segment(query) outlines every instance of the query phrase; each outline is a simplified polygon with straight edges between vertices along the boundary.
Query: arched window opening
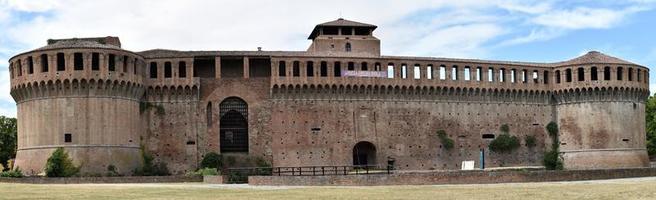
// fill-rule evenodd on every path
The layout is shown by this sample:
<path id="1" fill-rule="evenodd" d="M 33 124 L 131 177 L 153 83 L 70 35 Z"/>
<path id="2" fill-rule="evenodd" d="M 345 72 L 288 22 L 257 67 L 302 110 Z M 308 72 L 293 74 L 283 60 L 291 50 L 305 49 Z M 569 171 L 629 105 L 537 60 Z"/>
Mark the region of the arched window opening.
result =
<path id="1" fill-rule="evenodd" d="M 356 69 L 355 68 L 354 62 L 348 62 L 348 66 L 347 67 L 348 71 L 352 71 Z"/>
<path id="2" fill-rule="evenodd" d="M 394 65 L 393 63 L 389 63 L 387 67 L 387 77 L 390 78 L 394 78 L 395 71 L 394 69 Z"/>
<path id="3" fill-rule="evenodd" d="M 206 121 L 207 127 L 211 127 L 212 123 L 213 119 L 212 121 L 212 103 L 210 102 L 208 102 L 206 109 Z"/>
<path id="4" fill-rule="evenodd" d="M 637 80 L 636 81 L 640 82 L 641 80 L 641 70 L 639 69 L 637 69 L 637 77 L 636 75 Z M 31 61 L 31 58 L 30 59 Z"/>
<path id="5" fill-rule="evenodd" d="M 604 66 L 604 80 L 611 80 L 611 71 L 610 67 L 606 66 L 605 68 Z"/>
<path id="6" fill-rule="evenodd" d="M 48 56 L 47 54 L 43 54 L 39 57 L 41 58 L 40 63 L 41 61 L 41 72 L 48 72 L 49 69 Z"/>
<path id="7" fill-rule="evenodd" d="M 499 71 L 499 82 L 504 82 L 505 80 L 505 69 L 503 68 L 502 67 Z"/>
<path id="8" fill-rule="evenodd" d="M 91 66 L 93 71 L 98 71 L 100 67 L 99 62 L 99 53 L 92 53 L 92 66 Z"/>
<path id="9" fill-rule="evenodd" d="M 293 63 L 293 67 L 292 72 L 294 77 L 299 77 L 300 75 L 300 62 L 298 61 L 294 61 Z"/>
<path id="10" fill-rule="evenodd" d="M 622 80 L 623 78 L 623 69 L 622 67 L 618 67 L 617 70 L 617 80 Z"/>
<path id="11" fill-rule="evenodd" d="M 108 70 L 111 71 L 115 71 L 116 63 L 115 65 L 116 60 L 114 59 L 116 59 L 114 54 L 109 54 L 108 59 Z"/>
<path id="12" fill-rule="evenodd" d="M 83 54 L 81 53 L 74 53 L 74 70 L 83 70 L 84 65 L 83 58 Z"/>
<path id="13" fill-rule="evenodd" d="M 451 75 L 452 80 L 458 80 L 459 76 L 458 78 L 458 66 L 452 66 Z"/>
<path id="14" fill-rule="evenodd" d="M 549 71 L 547 71 L 545 70 L 543 74 L 543 77 L 544 81 L 543 79 L 544 84 L 549 84 L 549 78 L 550 80 L 549 75 Z"/>
<path id="15" fill-rule="evenodd" d="M 582 68 L 578 68 L 577 71 L 578 77 L 578 81 L 582 81 L 586 80 L 584 78 L 584 69 Z"/>
<path id="16" fill-rule="evenodd" d="M 494 68 L 490 67 L 489 69 L 488 67 L 488 82 L 494 82 Z"/>
<path id="17" fill-rule="evenodd" d="M 57 53 L 57 71 L 65 71 L 65 67 L 66 63 L 64 53 Z"/>
<path id="18" fill-rule="evenodd" d="M 17 73 L 17 76 L 22 76 L 22 61 L 19 59 L 17 62 L 17 69 L 18 67 L 17 71 L 18 69 Z"/>
<path id="19" fill-rule="evenodd" d="M 123 72 L 126 73 L 128 72 L 128 56 L 123 56 Z"/>
<path id="20" fill-rule="evenodd" d="M 151 62 L 150 65 L 150 78 L 157 78 L 157 63 L 155 62 Z"/>
<path id="21" fill-rule="evenodd" d="M 446 66 L 442 65 L 440 65 L 439 70 L 439 79 L 442 80 L 446 80 Z"/>
<path id="22" fill-rule="evenodd" d="M 426 75 L 428 80 L 429 78 L 429 80 L 433 78 L 432 75 L 433 77 L 433 67 L 432 65 L 428 65 L 426 69 Z"/>
<path id="23" fill-rule="evenodd" d="M 34 66 L 33 57 L 31 56 L 29 56 L 27 62 L 28 60 L 28 74 L 33 74 L 34 70 L 33 71 Z M 639 73 L 638 74 L 639 76 Z"/>
<path id="24" fill-rule="evenodd" d="M 376 147 L 372 143 L 365 141 L 361 141 L 356 144 L 353 148 L 353 165 L 356 166 L 367 166 L 376 165 Z"/>
<path id="25" fill-rule="evenodd" d="M 246 102 L 240 98 L 236 97 L 228 97 L 220 103 L 219 107 L 220 121 L 220 147 L 221 153 L 232 152 L 248 153 L 248 143 L 249 145 L 248 136 L 248 106 Z"/>
<path id="26" fill-rule="evenodd" d="M 471 79 L 471 73 L 470 68 L 469 66 L 465 66 L 464 71 L 464 80 L 466 81 L 470 81 Z"/>
<path id="27" fill-rule="evenodd" d="M 137 66 L 138 64 L 138 60 L 136 57 L 133 62 L 133 74 L 136 74 L 134 75 L 138 74 L 138 70 Z"/>
<path id="28" fill-rule="evenodd" d="M 164 78 L 171 78 L 172 76 L 172 69 L 171 62 L 165 62 L 164 71 Z"/>
<path id="29" fill-rule="evenodd" d="M 522 70 L 521 78 L 522 76 L 521 80 L 523 83 L 527 83 L 527 75 L 528 77 L 527 72 L 527 70 Z"/>
<path id="30" fill-rule="evenodd" d="M 481 68 L 480 66 L 476 68 L 476 75 L 477 73 L 476 77 L 476 81 L 481 81 L 482 79 L 482 66 Z"/>
<path id="31" fill-rule="evenodd" d="M 532 74 L 533 83 L 538 84 L 539 82 L 539 72 L 536 70 L 534 70 Z"/>
<path id="32" fill-rule="evenodd" d="M 314 75 L 314 66 L 312 61 L 307 61 L 306 66 L 306 76 L 309 77 L 313 77 Z"/>
<path id="33" fill-rule="evenodd" d="M 556 73 L 556 82 L 557 84 L 561 83 L 561 75 L 559 70 L 557 70 Z"/>
<path id="34" fill-rule="evenodd" d="M 178 65 L 179 73 L 178 71 L 178 75 L 181 79 L 182 78 L 186 77 L 186 62 L 184 61 L 180 61 Z"/>
<path id="35" fill-rule="evenodd" d="M 572 70 L 570 69 L 566 69 L 566 82 L 572 82 Z"/>
<path id="36" fill-rule="evenodd" d="M 628 81 L 633 81 L 633 68 L 628 68 Z"/>
<path id="37" fill-rule="evenodd" d="M 334 65 L 334 77 L 341 77 L 341 62 L 335 62 Z"/>
<path id="38" fill-rule="evenodd" d="M 278 76 L 281 77 L 285 77 L 286 75 L 286 65 L 285 61 L 279 61 L 278 72 Z"/>
<path id="39" fill-rule="evenodd" d="M 368 71 L 368 63 L 364 62 L 362 62 L 361 65 L 361 71 Z"/>
<path id="40" fill-rule="evenodd" d="M 511 69 L 511 73 L 510 76 L 511 74 L 510 81 L 511 83 L 515 83 L 516 81 L 516 77 L 515 79 L 516 73 L 516 69 Z"/>
<path id="41" fill-rule="evenodd" d="M 327 77 L 328 71 L 327 62 L 323 61 L 321 61 L 320 66 L 320 76 L 323 77 Z"/>
<path id="42" fill-rule="evenodd" d="M 591 72 L 590 70 L 591 76 L 591 80 L 594 81 L 598 80 L 597 69 L 597 67 L 591 67 Z"/>
<path id="43" fill-rule="evenodd" d="M 417 64 L 413 67 L 413 71 L 414 79 L 420 79 L 421 77 L 421 70 L 419 65 Z"/>
<path id="44" fill-rule="evenodd" d="M 402 79 L 406 79 L 407 77 L 407 68 L 406 64 L 402 64 L 401 73 Z"/>
<path id="45" fill-rule="evenodd" d="M 381 71 L 381 64 L 379 63 L 375 63 L 374 70 L 375 71 Z"/>
<path id="46" fill-rule="evenodd" d="M 351 52 L 351 44 L 350 43 L 346 43 L 345 47 L 345 51 L 347 52 Z"/>

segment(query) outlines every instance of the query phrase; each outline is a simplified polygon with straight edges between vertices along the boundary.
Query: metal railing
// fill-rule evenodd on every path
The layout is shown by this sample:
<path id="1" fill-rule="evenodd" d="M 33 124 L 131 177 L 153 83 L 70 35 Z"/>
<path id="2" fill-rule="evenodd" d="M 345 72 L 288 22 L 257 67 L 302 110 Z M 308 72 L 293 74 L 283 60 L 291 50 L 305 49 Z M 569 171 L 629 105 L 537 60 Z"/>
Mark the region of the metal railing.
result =
<path id="1" fill-rule="evenodd" d="M 386 174 L 393 174 L 394 168 L 390 166 L 380 167 L 382 166 L 364 165 L 356 165 L 354 166 L 313 166 L 291 167 L 257 167 L 235 168 L 229 168 L 222 173 L 228 177 L 228 183 L 246 183 L 249 176 L 332 176 L 355 175 Z"/>

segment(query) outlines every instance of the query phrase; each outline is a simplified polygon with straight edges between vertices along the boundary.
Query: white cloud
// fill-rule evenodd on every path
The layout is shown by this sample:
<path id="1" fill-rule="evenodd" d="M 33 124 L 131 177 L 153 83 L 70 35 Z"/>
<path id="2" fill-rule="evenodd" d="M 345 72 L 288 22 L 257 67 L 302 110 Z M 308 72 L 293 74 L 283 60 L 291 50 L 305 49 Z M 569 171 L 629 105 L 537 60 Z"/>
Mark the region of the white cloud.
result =
<path id="1" fill-rule="evenodd" d="M 6 0 L 6 4 L 10 9 L 19 11 L 30 12 L 42 12 L 50 10 L 55 8 L 59 5 L 57 1 L 55 0 Z"/>
<path id="2" fill-rule="evenodd" d="M 551 12 L 538 16 L 531 21 L 536 24 L 550 27 L 554 27 L 568 29 L 575 29 L 594 28 L 598 29 L 603 28 L 608 28 L 622 21 L 626 15 L 632 13 L 631 10 L 613 10 L 604 8 L 598 9 L 580 7 L 572 10 L 562 10 Z"/>
<path id="3" fill-rule="evenodd" d="M 543 41 L 558 37 L 566 33 L 565 32 L 565 31 L 561 29 L 547 28 L 538 28 L 531 30 L 531 31 L 528 35 L 516 37 L 502 42 L 497 46 L 503 46 L 514 45 L 533 42 L 539 41 Z"/>

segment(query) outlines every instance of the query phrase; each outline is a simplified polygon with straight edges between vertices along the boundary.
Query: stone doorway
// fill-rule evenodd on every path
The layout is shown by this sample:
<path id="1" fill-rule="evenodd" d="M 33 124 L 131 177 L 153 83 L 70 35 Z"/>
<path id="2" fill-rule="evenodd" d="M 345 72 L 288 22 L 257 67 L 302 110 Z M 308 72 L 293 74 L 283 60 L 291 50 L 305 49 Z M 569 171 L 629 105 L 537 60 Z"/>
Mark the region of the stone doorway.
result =
<path id="1" fill-rule="evenodd" d="M 221 153 L 237 152 L 242 153 L 248 153 L 248 106 L 245 101 L 237 97 L 228 97 L 220 103 L 219 107 L 220 113 L 220 147 Z"/>
<path id="2" fill-rule="evenodd" d="M 369 142 L 365 141 L 361 141 L 356 144 L 353 149 L 353 165 L 376 165 L 376 150 L 375 145 Z"/>

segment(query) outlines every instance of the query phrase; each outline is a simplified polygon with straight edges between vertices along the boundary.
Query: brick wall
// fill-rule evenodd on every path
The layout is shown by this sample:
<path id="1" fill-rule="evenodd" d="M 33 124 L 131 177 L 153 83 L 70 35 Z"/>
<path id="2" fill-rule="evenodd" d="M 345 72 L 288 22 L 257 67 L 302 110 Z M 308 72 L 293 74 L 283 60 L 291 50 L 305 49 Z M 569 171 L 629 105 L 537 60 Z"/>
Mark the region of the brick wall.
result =
<path id="1" fill-rule="evenodd" d="M 496 183 L 519 182 L 537 182 L 590 180 L 623 178 L 652 176 L 656 176 L 656 168 L 636 168 L 632 169 L 583 170 L 549 171 L 462 171 L 446 172 L 424 173 L 404 173 L 388 175 L 358 175 L 336 176 L 251 176 L 248 181 L 250 185 L 301 185 L 306 186 L 310 185 L 321 186 L 362 186 L 385 185 L 423 185 L 446 184 L 479 184 Z"/>
<path id="2" fill-rule="evenodd" d="M 204 178 L 200 177 L 172 176 L 132 176 L 130 177 L 76 177 L 56 178 L 36 177 L 14 178 L 0 178 L 0 183 L 19 183 L 42 184 L 70 184 L 93 183 L 162 183 L 185 182 L 202 182 Z"/>

